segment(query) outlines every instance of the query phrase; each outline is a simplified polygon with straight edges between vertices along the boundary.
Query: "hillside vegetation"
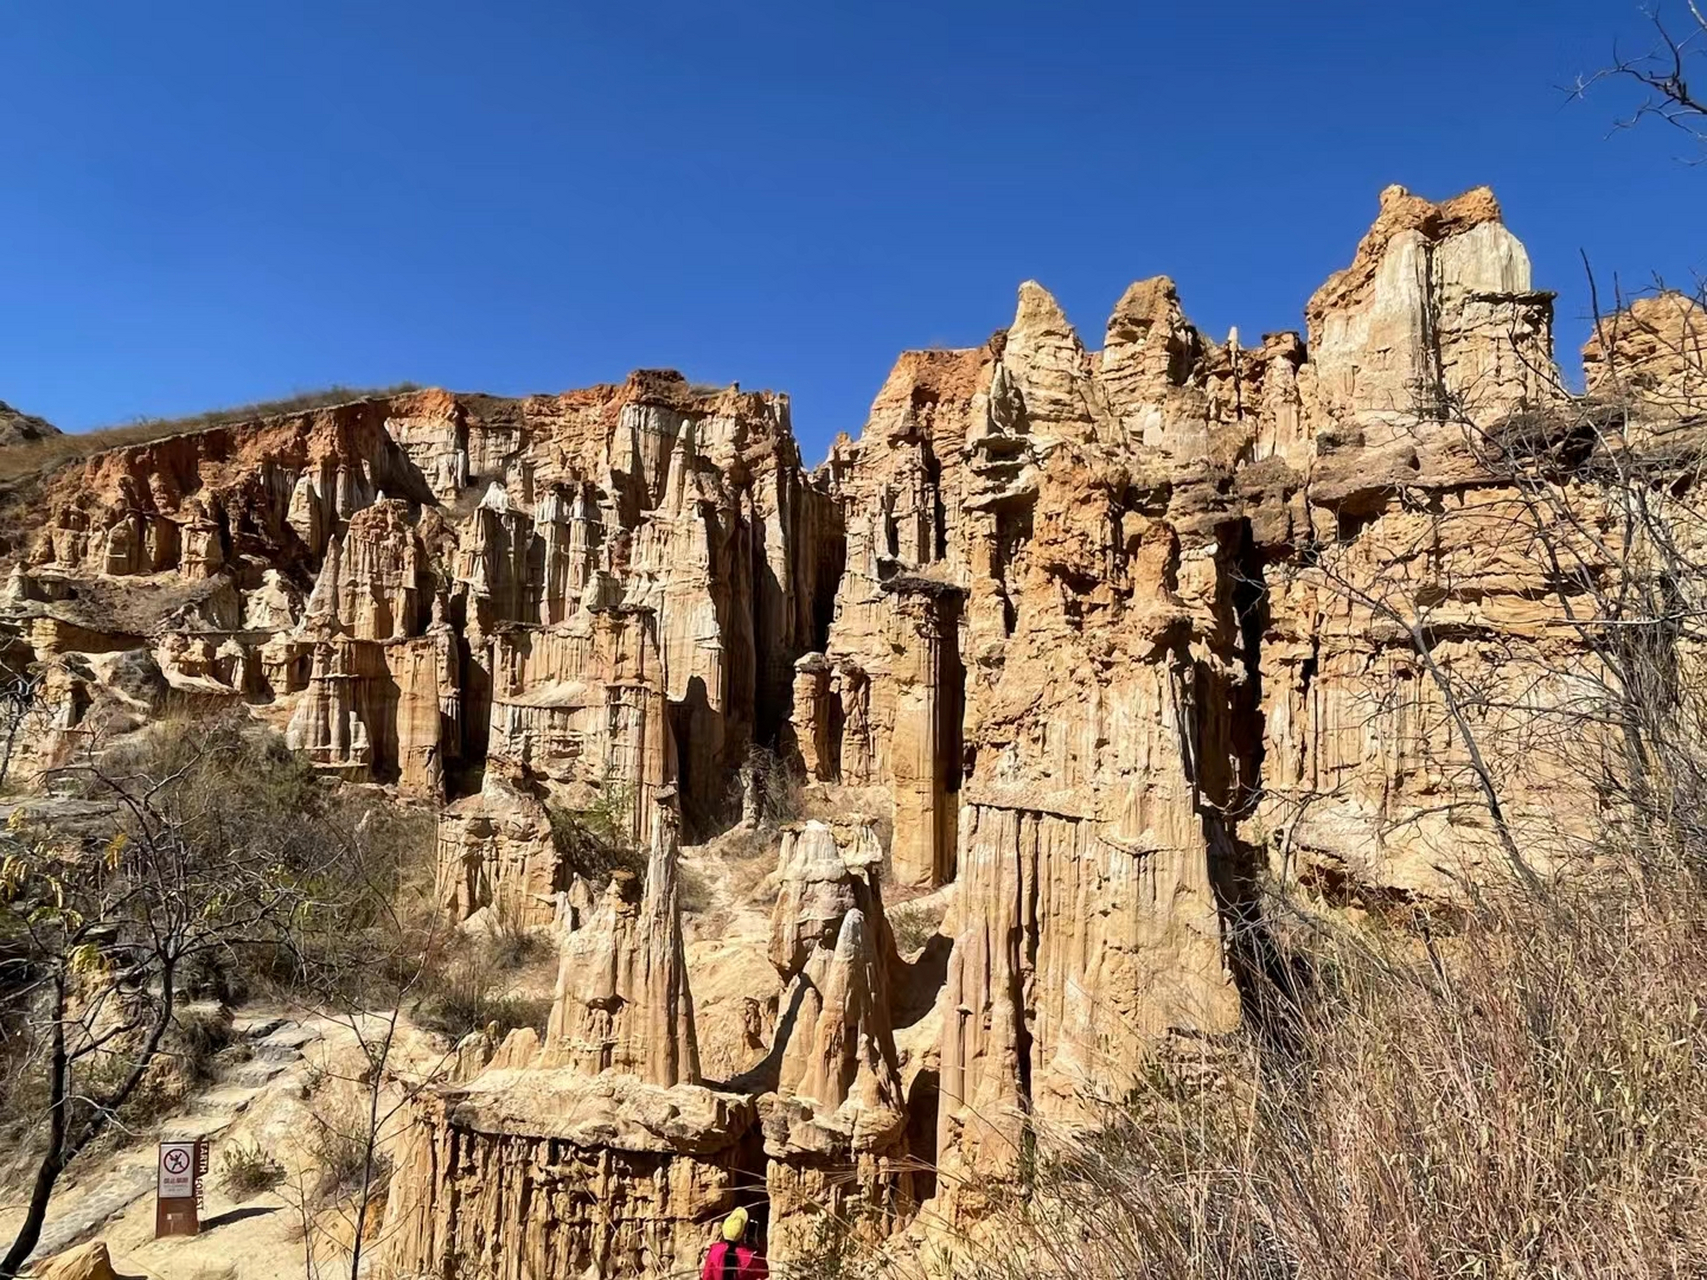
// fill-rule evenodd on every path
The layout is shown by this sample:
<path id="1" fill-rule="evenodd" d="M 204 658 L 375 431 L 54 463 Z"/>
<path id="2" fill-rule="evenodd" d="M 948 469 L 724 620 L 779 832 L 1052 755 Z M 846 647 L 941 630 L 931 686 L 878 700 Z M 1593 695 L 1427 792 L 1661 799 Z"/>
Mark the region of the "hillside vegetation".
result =
<path id="1" fill-rule="evenodd" d="M 280 399 L 209 410 L 198 414 L 172 418 L 154 418 L 73 434 L 59 434 L 0 447 L 0 484 L 47 471 L 71 461 L 118 447 L 145 443 L 175 435 L 196 432 L 231 423 L 251 421 L 361 400 L 399 394 L 419 389 L 415 383 L 403 382 L 384 387 L 356 388 L 337 385 Z"/>

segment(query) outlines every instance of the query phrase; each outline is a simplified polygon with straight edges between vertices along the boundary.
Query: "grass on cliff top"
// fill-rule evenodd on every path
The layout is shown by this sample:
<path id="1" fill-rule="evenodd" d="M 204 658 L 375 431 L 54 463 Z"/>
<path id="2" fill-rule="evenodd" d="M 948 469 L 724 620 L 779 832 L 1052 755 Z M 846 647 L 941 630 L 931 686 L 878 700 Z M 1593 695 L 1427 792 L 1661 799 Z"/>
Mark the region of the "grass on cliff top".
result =
<path id="1" fill-rule="evenodd" d="M 0 448 L 0 483 L 51 470 L 69 462 L 116 448 L 147 443 L 175 435 L 198 432 L 224 425 L 295 413 L 358 400 L 401 394 L 420 389 L 416 383 L 403 382 L 384 387 L 362 388 L 336 386 L 300 393 L 286 398 L 210 410 L 185 417 L 144 419 L 133 423 L 74 434 L 69 433 Z"/>

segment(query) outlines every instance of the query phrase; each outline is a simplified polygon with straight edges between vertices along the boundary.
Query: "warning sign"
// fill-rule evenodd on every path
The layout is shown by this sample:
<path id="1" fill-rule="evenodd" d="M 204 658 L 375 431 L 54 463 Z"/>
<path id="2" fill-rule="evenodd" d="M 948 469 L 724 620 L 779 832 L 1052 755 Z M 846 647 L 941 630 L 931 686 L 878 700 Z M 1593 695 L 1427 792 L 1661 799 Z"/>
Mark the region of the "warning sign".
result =
<path id="1" fill-rule="evenodd" d="M 164 1142 L 160 1144 L 158 1196 L 169 1199 L 188 1198 L 195 1196 L 195 1142 Z"/>
<path id="2" fill-rule="evenodd" d="M 199 1230 L 200 1182 L 207 1169 L 207 1145 L 202 1141 L 162 1141 L 159 1146 L 157 1196 L 156 1237 L 171 1235 L 195 1235 Z"/>

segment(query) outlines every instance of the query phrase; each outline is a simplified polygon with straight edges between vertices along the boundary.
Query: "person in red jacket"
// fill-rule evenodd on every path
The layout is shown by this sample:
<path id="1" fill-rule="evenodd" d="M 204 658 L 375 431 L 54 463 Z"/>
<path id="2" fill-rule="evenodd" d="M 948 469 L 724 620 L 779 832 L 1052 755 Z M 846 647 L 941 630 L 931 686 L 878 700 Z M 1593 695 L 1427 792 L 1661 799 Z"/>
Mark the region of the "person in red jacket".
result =
<path id="1" fill-rule="evenodd" d="M 724 1220 L 721 1239 L 709 1248 L 700 1280 L 768 1280 L 768 1267 L 762 1250 L 755 1245 L 751 1237 L 749 1216 L 746 1209 L 738 1207 Z"/>

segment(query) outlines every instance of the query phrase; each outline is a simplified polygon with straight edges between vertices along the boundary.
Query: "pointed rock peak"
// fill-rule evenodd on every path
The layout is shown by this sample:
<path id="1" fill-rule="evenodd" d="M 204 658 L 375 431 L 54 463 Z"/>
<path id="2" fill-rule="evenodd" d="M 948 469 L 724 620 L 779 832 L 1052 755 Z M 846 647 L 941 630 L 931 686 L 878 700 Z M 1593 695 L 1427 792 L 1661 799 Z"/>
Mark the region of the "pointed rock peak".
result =
<path id="1" fill-rule="evenodd" d="M 304 623 L 310 619 L 321 620 L 330 619 L 334 621 L 338 619 L 338 594 L 342 572 L 342 536 L 333 534 L 327 545 L 320 572 L 316 579 L 305 609 Z"/>
<path id="2" fill-rule="evenodd" d="M 1158 334 L 1163 344 L 1190 345 L 1196 340 L 1184 337 L 1195 332 L 1184 315 L 1175 283 L 1168 276 L 1156 276 L 1130 284 L 1117 303 L 1109 319 L 1105 334 L 1105 359 L 1121 359 L 1126 349 L 1143 347 L 1149 344 L 1152 333 Z"/>
<path id="3" fill-rule="evenodd" d="M 835 957 L 838 964 L 848 963 L 861 958 L 875 963 L 875 953 L 864 913 L 857 907 L 848 911 L 843 920 L 835 945 Z"/>
<path id="4" fill-rule="evenodd" d="M 513 508 L 506 489 L 501 481 L 493 480 L 479 503 L 480 509 L 493 511 L 501 515 L 509 513 Z"/>
<path id="5" fill-rule="evenodd" d="M 1180 300 L 1175 282 L 1167 276 L 1157 276 L 1131 283 L 1116 304 L 1108 324 L 1108 333 L 1111 341 L 1137 327 L 1147 327 L 1159 320 L 1171 319 L 1181 314 Z"/>
<path id="6" fill-rule="evenodd" d="M 677 891 L 679 846 L 675 822 L 665 819 L 674 813 L 674 792 L 667 788 L 660 792 L 645 888 L 640 890 L 631 872 L 614 873 L 596 910 L 581 927 L 562 936 L 557 994 L 548 1032 L 550 1058 L 585 1075 L 621 1073 L 664 1088 L 700 1081 L 698 1050 Z"/>
<path id="7" fill-rule="evenodd" d="M 1412 198 L 1410 191 L 1402 184 L 1388 184 L 1379 194 L 1379 207 L 1383 212 Z"/>
<path id="8" fill-rule="evenodd" d="M 656 795 L 646 881 L 645 900 L 648 913 L 674 912 L 678 875 L 679 853 L 679 812 L 674 788 L 666 786 L 659 789 Z"/>
<path id="9" fill-rule="evenodd" d="M 1073 333 L 1072 328 L 1056 299 L 1039 282 L 1027 280 L 1020 285 L 1015 319 L 1008 331 L 1009 348 L 1026 333 Z"/>
<path id="10" fill-rule="evenodd" d="M 805 969 L 816 951 L 832 947 L 847 912 L 859 904 L 860 896 L 856 878 L 847 865 L 831 828 L 821 822 L 812 822 L 784 831 L 779 860 L 777 897 L 773 912 L 769 957 L 786 982 Z"/>
<path id="11" fill-rule="evenodd" d="M 1079 434 L 1088 424 L 1090 411 L 1084 397 L 1085 349 L 1055 299 L 1037 283 L 1027 281 L 1020 289 L 1018 310 L 1005 345 L 1003 363 L 1016 377 L 1023 396 L 1025 423 L 1031 435 Z"/>
<path id="12" fill-rule="evenodd" d="M 841 1135 L 854 1149 L 877 1150 L 896 1140 L 905 1121 L 901 1084 L 896 1066 L 896 1052 L 874 933 L 863 910 L 853 907 L 843 917 L 822 987 L 822 1005 L 813 1027 L 801 1077 L 793 1084 L 796 1098 L 810 1109 L 811 1121 L 819 1127 Z M 808 1149 L 819 1145 L 796 1127 L 790 1138 Z"/>

